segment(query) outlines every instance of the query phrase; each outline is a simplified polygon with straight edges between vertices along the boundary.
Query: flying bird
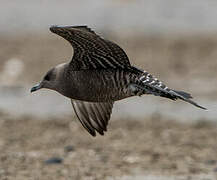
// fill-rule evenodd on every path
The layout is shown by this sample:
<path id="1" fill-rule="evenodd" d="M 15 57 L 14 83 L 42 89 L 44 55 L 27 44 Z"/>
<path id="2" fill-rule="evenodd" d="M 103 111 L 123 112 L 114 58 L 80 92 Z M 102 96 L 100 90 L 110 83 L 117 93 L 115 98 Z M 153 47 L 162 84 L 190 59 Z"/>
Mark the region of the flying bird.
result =
<path id="1" fill-rule="evenodd" d="M 44 88 L 54 90 L 71 99 L 71 102 L 75 112 L 79 120 L 83 126 L 92 136 L 96 136 L 96 131 L 102 136 L 106 130 L 111 115 L 114 102 L 126 98 L 134 96 L 140 96 L 144 94 L 150 94 L 167 98 L 174 100 L 180 99 L 202 109 L 206 109 L 191 100 L 192 96 L 188 93 L 181 91 L 177 91 L 169 88 L 156 78 L 147 72 L 132 66 L 124 50 L 115 43 L 105 39 L 96 34 L 95 32 L 86 26 L 50 26 L 50 31 L 66 39 L 72 46 L 74 51 L 71 62 L 60 64 L 48 71 L 41 82 L 33 87 L 32 87 L 31 92 Z"/>

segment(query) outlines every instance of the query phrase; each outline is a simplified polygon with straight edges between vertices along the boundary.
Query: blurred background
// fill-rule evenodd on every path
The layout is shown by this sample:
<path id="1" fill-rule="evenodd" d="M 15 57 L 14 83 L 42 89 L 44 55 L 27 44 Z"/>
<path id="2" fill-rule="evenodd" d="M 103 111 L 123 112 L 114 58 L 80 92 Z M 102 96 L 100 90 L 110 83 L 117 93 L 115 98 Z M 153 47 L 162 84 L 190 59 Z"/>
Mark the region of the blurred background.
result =
<path id="1" fill-rule="evenodd" d="M 12 1 L 0 0 L 0 134 L 0 179 L 48 179 L 127 180 L 134 179 L 138 180 L 147 179 L 157 180 L 190 179 L 215 179 L 217 172 L 217 146 L 216 142 L 217 130 L 217 80 L 217 1 L 211 0 L 163 0 L 142 0 L 97 0 L 93 1 L 87 0 L 61 0 L 40 0 L 36 1 L 30 0 Z M 208 111 L 202 110 L 180 101 L 175 102 L 162 98 L 151 96 L 135 97 L 120 101 L 115 104 L 107 132 L 104 137 L 99 136 L 92 138 L 81 126 L 74 114 L 69 100 L 53 91 L 42 90 L 30 95 L 30 88 L 39 81 L 50 68 L 60 63 L 70 61 L 72 54 L 72 49 L 69 43 L 48 31 L 51 25 L 87 25 L 103 37 L 119 44 L 126 52 L 132 64 L 146 70 L 161 80 L 171 88 L 188 92 L 192 94 L 196 102 L 206 107 Z"/>

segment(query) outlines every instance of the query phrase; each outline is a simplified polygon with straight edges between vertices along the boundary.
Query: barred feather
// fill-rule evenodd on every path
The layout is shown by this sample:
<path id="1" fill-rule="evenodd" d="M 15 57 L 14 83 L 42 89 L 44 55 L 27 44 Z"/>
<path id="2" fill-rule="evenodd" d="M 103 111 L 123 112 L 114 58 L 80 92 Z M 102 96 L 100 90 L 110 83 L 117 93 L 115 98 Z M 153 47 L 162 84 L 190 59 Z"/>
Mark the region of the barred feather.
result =
<path id="1" fill-rule="evenodd" d="M 199 105 L 195 102 L 191 100 L 192 98 L 192 96 L 188 93 L 181 91 L 179 91 L 173 90 L 169 88 L 156 78 L 152 76 L 152 75 L 145 71 L 144 71 L 142 75 L 139 79 L 142 83 L 142 87 L 143 91 L 149 94 L 154 94 L 152 95 L 164 97 L 174 100 L 180 99 L 185 101 L 193 105 L 202 109 L 207 109 Z"/>

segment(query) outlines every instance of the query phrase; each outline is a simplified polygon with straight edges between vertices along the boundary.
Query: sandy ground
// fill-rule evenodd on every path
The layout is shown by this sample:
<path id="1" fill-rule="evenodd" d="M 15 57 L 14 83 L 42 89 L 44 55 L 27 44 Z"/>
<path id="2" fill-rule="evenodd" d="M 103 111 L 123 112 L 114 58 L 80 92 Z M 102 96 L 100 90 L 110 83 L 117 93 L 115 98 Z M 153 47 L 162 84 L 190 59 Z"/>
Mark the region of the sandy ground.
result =
<path id="1" fill-rule="evenodd" d="M 20 180 L 39 179 L 69 179 L 84 180 L 120 179 L 128 175 L 138 175 L 145 174 L 144 178 L 151 174 L 155 174 L 159 176 L 182 176 L 182 178 L 174 178 L 172 179 L 193 180 L 195 175 L 213 175 L 209 178 L 201 178 L 206 180 L 215 178 L 217 171 L 217 147 L 216 143 L 217 127 L 215 123 L 206 122 L 207 118 L 198 120 L 195 124 L 178 123 L 173 119 L 166 119 L 157 114 L 140 121 L 136 119 L 112 119 L 109 125 L 109 131 L 102 137 L 93 138 L 85 132 L 75 117 L 65 117 L 61 119 L 39 118 L 33 116 L 13 117 L 1 111 L 0 116 L 0 179 L 16 179 Z M 217 39 L 212 36 L 192 36 L 184 38 L 180 36 L 170 37 L 146 37 L 134 35 L 127 37 L 116 34 L 106 34 L 102 34 L 118 42 L 127 52 L 133 64 L 139 65 L 175 87 L 181 89 L 184 85 L 187 92 L 190 88 L 196 93 L 207 94 L 207 98 L 216 98 L 217 86 L 216 82 L 217 70 Z M 52 34 L 41 35 L 32 33 L 20 36 L 8 37 L 0 36 L 0 73 L 6 78 L 0 78 L 1 85 L 9 86 L 20 86 L 33 84 L 41 79 L 43 75 L 50 67 L 70 59 L 72 52 L 67 42 Z M 15 74 L 3 74 L 7 61 L 15 58 L 22 64 L 22 70 Z M 11 72 L 17 69 L 16 62 Z"/>
<path id="2" fill-rule="evenodd" d="M 16 179 L 20 180 L 29 179 L 93 179 L 97 180 L 106 179 L 118 179 L 118 177 L 129 175 L 152 174 L 172 176 L 176 175 L 181 176 L 186 180 L 199 174 L 213 174 L 217 173 L 217 146 L 216 142 L 217 128 L 216 124 L 210 124 L 202 120 L 192 125 L 177 123 L 172 120 L 161 119 L 156 113 L 153 117 L 147 118 L 142 121 L 127 119 L 111 120 L 108 131 L 103 137 L 99 136 L 94 138 L 89 135 L 74 118 L 68 117 L 61 119 L 35 119 L 28 117 L 24 117 L 21 119 L 12 119 L 5 115 L 1 115 L 0 138 L 0 158 L 1 164 L 0 175 L 0 179 Z M 49 163 L 47 160 L 54 158 L 61 158 L 55 163 Z"/>

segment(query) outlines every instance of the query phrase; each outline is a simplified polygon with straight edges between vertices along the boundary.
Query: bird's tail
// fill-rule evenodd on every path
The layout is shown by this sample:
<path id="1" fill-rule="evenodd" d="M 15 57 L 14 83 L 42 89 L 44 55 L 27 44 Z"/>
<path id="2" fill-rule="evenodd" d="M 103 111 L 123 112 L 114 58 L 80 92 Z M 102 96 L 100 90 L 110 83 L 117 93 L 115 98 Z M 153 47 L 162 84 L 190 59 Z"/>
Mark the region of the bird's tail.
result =
<path id="1" fill-rule="evenodd" d="M 180 99 L 189 103 L 199 108 L 206 110 L 206 108 L 199 105 L 195 102 L 190 99 L 194 98 L 188 93 L 182 91 L 170 90 L 170 93 L 171 95 L 176 97 L 176 99 Z"/>
<path id="2" fill-rule="evenodd" d="M 152 94 L 156 96 L 159 96 L 167 98 L 174 100 L 180 99 L 189 103 L 199 108 L 207 110 L 206 109 L 206 108 L 199 105 L 195 102 L 192 100 L 192 96 L 188 93 L 181 91 L 179 91 L 173 90 L 164 85 L 163 83 L 156 78 L 155 78 L 150 74 L 145 71 L 144 70 L 141 77 L 140 75 L 139 84 L 139 85 L 137 83 L 137 89 L 138 87 L 142 88 L 144 94 Z"/>

